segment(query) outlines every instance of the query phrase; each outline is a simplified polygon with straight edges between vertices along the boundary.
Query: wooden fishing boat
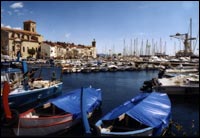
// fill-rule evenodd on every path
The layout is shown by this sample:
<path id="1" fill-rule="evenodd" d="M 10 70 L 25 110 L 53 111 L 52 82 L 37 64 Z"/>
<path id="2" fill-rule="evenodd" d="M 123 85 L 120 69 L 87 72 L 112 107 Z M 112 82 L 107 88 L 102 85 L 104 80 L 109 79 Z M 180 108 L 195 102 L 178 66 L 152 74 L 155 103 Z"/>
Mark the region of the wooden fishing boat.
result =
<path id="1" fill-rule="evenodd" d="M 153 93 L 142 93 L 137 96 L 114 109 L 107 114 L 98 121 L 97 121 L 95 125 L 97 130 L 100 134 L 100 135 L 107 136 L 158 136 L 163 134 L 169 125 L 169 124 L 171 117 L 171 104 L 170 100 L 166 94 L 159 93 L 155 92 L 151 92 Z"/>
<path id="2" fill-rule="evenodd" d="M 52 99 L 50 99 L 44 104 L 39 105 L 36 107 L 19 114 L 14 110 L 10 109 L 8 105 L 8 100 L 6 100 L 7 94 L 9 90 L 9 84 L 7 83 L 3 86 L 5 86 L 4 91 L 4 102 L 3 100 L 4 106 L 5 118 L 3 122 L 6 125 L 10 124 L 9 125 L 13 128 L 15 135 L 20 136 L 43 136 L 50 135 L 54 133 L 58 133 L 63 131 L 67 131 L 68 129 L 69 128 L 75 125 L 80 122 L 81 118 L 80 103 L 80 93 L 81 89 L 77 89 L 73 91 L 69 92 L 65 92 L 65 94 L 64 94 Z M 98 109 L 101 105 L 101 90 L 92 88 L 88 87 L 90 88 L 84 88 L 84 90 L 86 94 L 87 101 L 85 107 L 86 105 L 86 110 L 88 114 L 88 117 L 91 117 L 94 111 Z"/>

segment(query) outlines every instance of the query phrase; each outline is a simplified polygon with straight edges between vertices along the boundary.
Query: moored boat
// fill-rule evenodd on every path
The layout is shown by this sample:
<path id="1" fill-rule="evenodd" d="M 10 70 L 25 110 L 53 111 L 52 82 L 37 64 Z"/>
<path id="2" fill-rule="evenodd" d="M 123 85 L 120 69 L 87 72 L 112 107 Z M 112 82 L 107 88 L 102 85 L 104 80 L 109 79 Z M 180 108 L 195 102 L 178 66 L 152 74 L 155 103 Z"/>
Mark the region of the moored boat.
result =
<path id="1" fill-rule="evenodd" d="M 165 130 L 167 130 L 168 127 L 171 119 L 171 104 L 170 100 L 167 95 L 162 93 L 153 92 L 151 93 L 142 93 L 130 100 L 112 110 L 98 121 L 97 121 L 95 125 L 97 130 L 99 130 L 100 134 L 100 135 L 111 136 L 158 136 L 164 134 Z"/>
<path id="2" fill-rule="evenodd" d="M 60 96 L 53 99 L 48 100 L 45 104 L 42 104 L 36 107 L 19 114 L 19 116 L 13 116 L 9 113 L 14 110 L 9 111 L 10 109 L 8 105 L 4 100 L 4 104 L 5 116 L 6 117 L 5 124 L 11 124 L 8 120 L 12 121 L 12 127 L 15 134 L 15 135 L 20 136 L 44 136 L 49 135 L 54 133 L 58 133 L 64 131 L 66 132 L 69 128 L 75 125 L 80 122 L 81 117 L 80 104 L 80 89 L 76 89 L 76 90 L 69 92 L 66 93 Z M 92 116 L 93 112 L 94 112 L 100 107 L 101 103 L 101 91 L 100 89 L 88 88 L 84 88 L 84 91 L 87 99 L 86 104 L 86 110 L 88 114 L 88 118 Z M 15 119 L 11 117 L 18 117 L 18 119 Z"/>
<path id="3" fill-rule="evenodd" d="M 163 92 L 161 93 L 166 93 L 170 95 L 195 95 L 199 94 L 199 76 L 194 74 L 191 74 L 187 75 L 178 75 L 174 77 L 168 78 L 157 79 L 153 79 L 152 88 L 156 91 Z"/>
<path id="4" fill-rule="evenodd" d="M 17 67 L 7 67 L 10 66 L 10 63 L 6 63 L 9 65 L 4 68 L 1 68 L 1 88 L 2 88 L 3 88 L 3 84 L 5 80 L 6 81 L 10 84 L 9 100 L 9 106 L 13 109 L 18 109 L 16 110 L 24 111 L 33 107 L 39 103 L 47 100 L 50 98 L 60 95 L 62 92 L 62 88 L 63 82 L 55 78 L 47 80 L 33 78 L 34 74 L 37 70 L 38 69 L 34 69 L 28 70 L 27 63 L 24 61 L 21 62 L 19 61 L 14 63 L 21 63 L 22 65 L 22 69 L 21 69 Z M 1 89 L 1 100 L 2 98 L 2 89 Z M 2 107 L 2 103 L 1 101 L 1 105 Z"/>

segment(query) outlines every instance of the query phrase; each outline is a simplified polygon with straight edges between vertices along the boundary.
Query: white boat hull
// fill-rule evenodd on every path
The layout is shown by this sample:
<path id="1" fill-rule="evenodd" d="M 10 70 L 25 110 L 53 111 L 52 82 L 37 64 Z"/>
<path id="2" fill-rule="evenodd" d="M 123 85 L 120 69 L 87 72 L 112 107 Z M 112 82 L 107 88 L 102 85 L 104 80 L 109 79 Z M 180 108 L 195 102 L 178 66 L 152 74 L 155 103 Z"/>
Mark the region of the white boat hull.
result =
<path id="1" fill-rule="evenodd" d="M 19 123 L 17 127 L 13 128 L 15 135 L 20 136 L 42 136 L 47 135 L 58 132 L 62 130 L 66 129 L 72 126 L 72 115 L 63 115 L 61 116 L 50 117 L 32 118 L 21 118 L 19 119 Z"/>
<path id="2" fill-rule="evenodd" d="M 199 87 L 188 87 L 190 86 L 186 87 L 187 86 L 183 87 L 185 86 L 156 86 L 152 88 L 156 89 L 155 90 L 162 93 L 166 93 L 170 95 L 188 95 L 199 94 Z"/>
<path id="3" fill-rule="evenodd" d="M 153 132 L 153 128 L 148 128 L 146 129 L 134 131 L 120 132 L 106 132 L 108 133 L 103 132 L 102 131 L 101 136 L 152 136 Z"/>

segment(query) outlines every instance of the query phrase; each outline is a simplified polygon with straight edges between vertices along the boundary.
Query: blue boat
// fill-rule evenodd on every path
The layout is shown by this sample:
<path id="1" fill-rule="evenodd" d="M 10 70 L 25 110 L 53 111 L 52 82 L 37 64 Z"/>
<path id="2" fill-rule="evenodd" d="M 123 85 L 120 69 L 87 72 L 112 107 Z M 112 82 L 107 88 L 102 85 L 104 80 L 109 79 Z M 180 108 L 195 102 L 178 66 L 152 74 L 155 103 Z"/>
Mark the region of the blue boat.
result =
<path id="1" fill-rule="evenodd" d="M 26 61 L 11 61 L 9 62 L 5 62 L 0 64 L 4 66 L 6 66 L 1 68 L 1 88 L 2 88 L 5 81 L 9 83 L 10 87 L 10 91 L 8 99 L 10 108 L 15 109 L 16 109 L 21 112 L 31 108 L 37 105 L 38 103 L 46 101 L 50 98 L 57 96 L 61 94 L 62 94 L 62 87 L 63 83 L 59 80 L 49 80 L 37 79 L 33 78 L 34 73 L 38 70 L 36 69 L 31 69 L 29 72 L 28 67 Z M 2 89 L 1 90 L 1 108 L 2 106 Z M 21 65 L 21 68 L 18 67 Z"/>
<path id="2" fill-rule="evenodd" d="M 68 129 L 80 122 L 82 117 L 81 112 L 80 103 L 81 105 L 81 92 L 84 91 L 85 99 L 86 99 L 85 106 L 85 111 L 87 112 L 87 116 L 88 118 L 92 116 L 92 114 L 100 108 L 102 100 L 101 97 L 101 89 L 97 89 L 89 87 L 88 88 L 78 89 L 74 90 L 70 92 L 65 92 L 64 94 L 57 97 L 49 100 L 43 104 L 39 105 L 36 107 L 19 114 L 18 119 L 14 119 L 14 117 L 17 117 L 10 113 L 10 112 L 14 110 L 9 111 L 9 106 L 7 107 L 7 111 L 5 115 L 8 118 L 3 122 L 7 125 L 8 124 L 12 124 L 13 132 L 14 130 L 15 135 L 20 136 L 43 136 L 64 131 L 66 132 Z M 11 122 L 7 121 L 10 120 Z"/>
<path id="3" fill-rule="evenodd" d="M 81 91 L 84 91 L 85 99 L 86 99 L 85 104 L 85 111 L 86 109 L 87 113 L 92 113 L 95 109 L 97 109 L 101 106 L 102 102 L 102 95 L 101 97 L 102 92 L 101 89 L 97 89 L 93 88 L 90 86 L 91 87 L 81 89 L 77 89 L 70 92 L 62 92 L 65 93 L 53 99 L 49 99 L 49 102 L 53 104 L 59 108 L 63 110 L 72 114 L 73 114 L 73 120 L 80 119 L 82 115 L 81 114 L 81 105 L 80 107 L 81 101 Z M 91 116 L 90 114 L 88 115 Z"/>
<path id="4" fill-rule="evenodd" d="M 111 136 L 157 136 L 164 135 L 164 134 L 169 126 L 169 125 L 171 118 L 171 103 L 169 98 L 167 94 L 163 93 L 154 92 L 150 93 L 141 93 L 137 96 L 114 109 L 103 117 L 98 121 L 97 121 L 95 125 L 100 135 Z"/>

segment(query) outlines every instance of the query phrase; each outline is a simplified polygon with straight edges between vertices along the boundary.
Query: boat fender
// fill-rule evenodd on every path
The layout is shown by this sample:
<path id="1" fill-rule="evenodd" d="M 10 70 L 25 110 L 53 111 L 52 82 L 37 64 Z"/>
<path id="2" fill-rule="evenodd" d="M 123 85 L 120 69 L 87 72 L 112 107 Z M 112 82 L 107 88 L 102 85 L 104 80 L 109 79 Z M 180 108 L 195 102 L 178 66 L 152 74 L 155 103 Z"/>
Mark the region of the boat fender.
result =
<path id="1" fill-rule="evenodd" d="M 1 122 L 2 126 L 7 127 L 9 127 L 17 124 L 19 119 L 19 112 L 17 110 L 13 109 L 11 109 L 11 111 L 12 117 L 10 118 L 6 118 L 6 116 L 4 112 L 1 117 Z"/>
<path id="2" fill-rule="evenodd" d="M 93 135 L 97 136 L 101 136 L 101 132 L 99 128 L 95 125 L 94 124 L 90 124 L 90 130 L 92 134 Z"/>

